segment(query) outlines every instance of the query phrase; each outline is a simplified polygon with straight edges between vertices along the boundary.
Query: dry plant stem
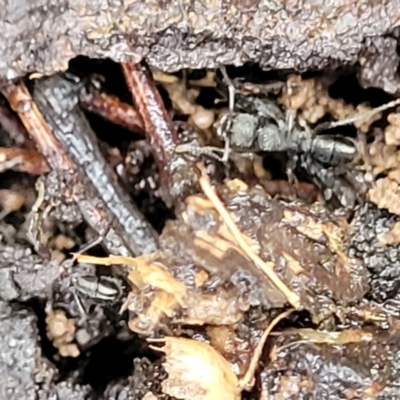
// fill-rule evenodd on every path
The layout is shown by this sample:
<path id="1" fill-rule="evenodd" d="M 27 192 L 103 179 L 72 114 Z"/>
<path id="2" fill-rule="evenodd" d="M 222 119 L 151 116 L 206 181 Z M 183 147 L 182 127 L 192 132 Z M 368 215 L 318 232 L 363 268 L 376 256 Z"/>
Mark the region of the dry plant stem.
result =
<path id="1" fill-rule="evenodd" d="M 178 143 L 178 138 L 177 133 L 173 127 L 169 116 L 165 108 L 161 97 L 152 79 L 147 74 L 148 72 L 139 64 L 134 64 L 124 63 L 122 68 L 127 84 L 131 92 L 134 103 L 143 121 L 146 136 L 151 145 L 153 155 L 160 173 L 161 186 L 168 189 L 169 175 L 168 171 L 172 159 L 174 155 L 175 148 Z"/>
<path id="2" fill-rule="evenodd" d="M 315 134 L 320 132 L 323 130 L 332 129 L 341 126 L 347 125 L 364 120 L 368 119 L 379 113 L 388 109 L 396 106 L 400 104 L 400 98 L 399 98 L 375 108 L 369 111 L 359 113 L 351 117 L 340 120 L 335 122 L 331 122 L 323 123 L 317 126 L 314 131 Z"/>
<path id="3" fill-rule="evenodd" d="M 262 335 L 259 342 L 256 347 L 251 359 L 249 366 L 246 373 L 239 383 L 240 387 L 245 390 L 251 390 L 254 385 L 254 375 L 256 370 L 266 341 L 271 332 L 276 325 L 281 321 L 291 314 L 295 310 L 291 309 L 284 312 L 274 318 L 265 330 Z"/>
<path id="4" fill-rule="evenodd" d="M 19 116 L 30 136 L 35 143 L 38 149 L 49 163 L 53 169 L 60 171 L 67 171 L 76 170 L 74 165 L 53 135 L 51 130 L 45 121 L 31 97 L 26 87 L 22 81 L 17 84 L 12 84 L 2 89 L 3 94 L 8 100 L 12 108 Z"/>
<path id="5" fill-rule="evenodd" d="M 232 233 L 237 243 L 247 256 L 254 262 L 257 267 L 261 269 L 274 284 L 286 297 L 289 303 L 297 310 L 301 305 L 299 296 L 289 289 L 286 285 L 276 274 L 273 270 L 273 264 L 264 262 L 259 256 L 254 253 L 242 237 L 242 234 L 230 215 L 212 188 L 204 167 L 200 162 L 197 165 L 201 172 L 201 176 L 199 180 L 199 183 L 204 193 L 213 204 L 215 208 Z"/>
<path id="6" fill-rule="evenodd" d="M 96 257 L 88 255 L 77 253 L 72 253 L 73 260 L 76 261 L 89 264 L 96 264 L 105 266 L 118 265 L 127 265 L 132 267 L 136 267 L 135 259 L 129 257 L 110 255 L 107 257 Z"/>
<path id="7" fill-rule="evenodd" d="M 80 95 L 80 101 L 83 107 L 89 111 L 115 124 L 123 127 L 133 132 L 144 133 L 144 128 L 142 119 L 138 113 L 133 107 L 114 96 L 103 93 L 93 92 Z"/>

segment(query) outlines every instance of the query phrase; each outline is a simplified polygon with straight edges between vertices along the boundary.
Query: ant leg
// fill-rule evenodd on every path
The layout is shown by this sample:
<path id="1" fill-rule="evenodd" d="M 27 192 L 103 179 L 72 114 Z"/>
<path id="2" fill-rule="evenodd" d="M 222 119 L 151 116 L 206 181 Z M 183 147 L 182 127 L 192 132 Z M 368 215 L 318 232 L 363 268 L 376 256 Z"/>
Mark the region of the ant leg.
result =
<path id="1" fill-rule="evenodd" d="M 111 228 L 111 224 L 106 228 L 105 232 L 81 247 L 80 248 L 75 254 L 77 255 L 80 254 L 84 253 L 102 243 L 104 239 L 107 235 Z"/>
<path id="2" fill-rule="evenodd" d="M 298 185 L 298 180 L 296 176 L 295 175 L 294 171 L 296 168 L 298 160 L 298 156 L 294 154 L 289 154 L 289 158 L 286 165 L 286 173 L 288 177 L 288 180 L 289 184 L 295 187 Z"/>
<path id="3" fill-rule="evenodd" d="M 226 85 L 227 85 L 229 94 L 229 112 L 233 115 L 236 90 L 234 85 L 232 81 L 227 74 L 225 66 L 221 66 L 220 69 L 224 80 Z"/>
<path id="4" fill-rule="evenodd" d="M 75 289 L 73 289 L 72 292 L 77 305 L 80 316 L 78 323 L 78 324 L 82 324 L 87 321 L 88 316 L 87 312 L 78 294 L 77 294 Z"/>
<path id="5" fill-rule="evenodd" d="M 220 68 L 224 81 L 228 88 L 229 98 L 229 115 L 230 119 L 232 117 L 234 112 L 235 98 L 236 89 L 233 83 L 227 74 L 225 66 L 221 66 Z M 225 164 L 229 159 L 230 147 L 230 141 L 228 136 L 226 132 L 224 132 L 223 136 L 225 141 L 224 152 L 222 159 L 222 160 Z"/>
<path id="6" fill-rule="evenodd" d="M 291 136 L 293 131 L 294 125 L 295 120 L 296 112 L 295 110 L 287 110 L 286 115 L 286 123 L 288 135 L 289 137 Z"/>
<path id="7" fill-rule="evenodd" d="M 223 153 L 225 151 L 221 149 L 216 147 L 210 146 L 204 146 L 202 147 L 196 144 L 192 143 L 186 143 L 188 144 L 183 144 L 179 145 L 175 148 L 175 152 L 178 153 L 188 153 L 193 155 L 196 157 L 203 155 L 207 156 L 220 162 L 223 162 L 222 158 L 216 154 L 214 154 L 219 152 Z"/>

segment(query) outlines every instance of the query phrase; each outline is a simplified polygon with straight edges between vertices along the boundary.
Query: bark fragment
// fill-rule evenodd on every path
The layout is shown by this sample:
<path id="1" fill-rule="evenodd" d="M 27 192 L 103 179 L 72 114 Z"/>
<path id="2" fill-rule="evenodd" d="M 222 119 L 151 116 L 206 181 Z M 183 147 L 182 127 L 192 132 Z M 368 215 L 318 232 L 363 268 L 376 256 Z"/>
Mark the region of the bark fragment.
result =
<path id="1" fill-rule="evenodd" d="M 119 62 L 137 62 L 146 56 L 149 64 L 165 71 L 175 71 L 185 68 L 214 68 L 224 64 L 242 65 L 247 62 L 258 62 L 265 69 L 296 69 L 301 70 L 353 64 L 366 55 L 362 51 L 371 47 L 371 40 L 393 33 L 399 21 L 400 11 L 396 0 L 354 2 L 347 0 L 328 2 L 323 1 L 267 2 L 252 0 L 245 2 L 230 0 L 215 2 L 204 0 L 183 1 L 171 0 L 161 3 L 153 0 L 139 1 L 94 2 L 85 0 L 53 5 L 43 0 L 22 0 L 17 3 L 7 0 L 3 3 L 0 13 L 0 51 L 3 56 L 0 61 L 0 79 L 7 79 L 24 76 L 27 72 L 36 72 L 47 74 L 66 69 L 69 60 L 80 54 L 96 58 L 111 58 Z M 374 51 L 387 51 L 378 45 Z M 374 59 L 379 63 L 381 58 L 373 54 Z M 394 87 L 398 86 L 392 71 Z M 378 65 L 374 65 L 374 72 L 379 70 Z M 390 90 L 393 86 L 384 84 Z"/>

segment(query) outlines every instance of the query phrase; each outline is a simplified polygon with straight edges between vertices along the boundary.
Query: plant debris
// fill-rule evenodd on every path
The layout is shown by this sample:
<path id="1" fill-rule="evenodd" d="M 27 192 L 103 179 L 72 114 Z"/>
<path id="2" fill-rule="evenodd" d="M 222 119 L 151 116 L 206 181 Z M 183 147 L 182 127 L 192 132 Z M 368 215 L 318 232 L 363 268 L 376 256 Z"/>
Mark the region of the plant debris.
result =
<path id="1" fill-rule="evenodd" d="M 0 399 L 145 399 L 149 400 L 198 399 L 343 399 L 396 399 L 400 294 L 398 176 L 398 148 L 400 144 L 397 90 L 397 31 L 389 32 L 395 14 L 386 3 L 368 14 L 371 21 L 379 10 L 391 15 L 365 37 L 363 15 L 354 16 L 360 35 L 341 43 L 342 51 L 332 53 L 336 40 L 319 31 L 325 45 L 317 51 L 307 35 L 308 56 L 292 37 L 298 23 L 306 30 L 312 18 L 305 9 L 287 8 L 292 48 L 284 44 L 285 56 L 261 57 L 258 53 L 285 41 L 286 36 L 265 30 L 258 32 L 259 16 L 252 5 L 229 5 L 221 19 L 215 6 L 203 12 L 197 3 L 177 4 L 160 19 L 159 5 L 130 3 L 119 9 L 117 20 L 111 4 L 107 20 L 91 20 L 104 12 L 95 7 L 72 9 L 77 32 L 82 32 L 82 18 L 92 26 L 78 45 L 67 48 L 74 34 L 56 36 L 31 59 L 20 55 L 16 64 L 0 65 L 0 73 L 13 77 L 29 69 L 29 75 L 2 83 L 0 104 L 0 331 L 4 334 L 0 360 Z M 66 65 L 77 49 L 83 54 L 106 52 L 111 59 L 76 58 Z M 48 50 L 60 42 L 65 52 L 43 65 Z M 331 20 L 322 4 L 312 25 Z M 203 38 L 199 25 L 211 11 L 207 24 L 212 34 Z M 139 29 L 148 10 L 153 17 L 151 30 Z M 114 30 L 123 29 L 132 42 L 126 59 L 126 39 Z M 63 16 L 67 11 L 52 7 L 42 14 Z M 312 71 L 307 68 L 339 65 L 346 68 Z M 226 27 L 226 15 L 242 17 Z M 230 31 L 250 20 L 244 31 Z M 132 33 L 132 11 L 138 23 Z M 18 32 L 20 18 L 13 14 Z M 32 4 L 32 19 L 39 18 Z M 269 14 L 281 19 L 281 11 Z M 111 51 L 108 36 L 114 37 Z"/>

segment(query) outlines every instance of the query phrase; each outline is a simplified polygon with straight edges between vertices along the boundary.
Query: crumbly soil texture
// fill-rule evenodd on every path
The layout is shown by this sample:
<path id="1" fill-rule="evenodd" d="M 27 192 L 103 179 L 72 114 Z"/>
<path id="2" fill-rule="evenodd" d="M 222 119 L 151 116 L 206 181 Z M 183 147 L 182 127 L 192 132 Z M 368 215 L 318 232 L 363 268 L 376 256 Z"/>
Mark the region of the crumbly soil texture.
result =
<path id="1" fill-rule="evenodd" d="M 72 50 L 75 36 L 66 41 L 39 37 L 29 57 L 25 51 L 18 62 L 0 61 L 1 93 L 0 112 L 0 400 L 167 399 L 201 400 L 222 399 L 274 400 L 283 399 L 400 399 L 400 168 L 400 105 L 396 103 L 398 56 L 396 29 L 387 34 L 386 25 L 361 43 L 354 39 L 330 59 L 325 46 L 307 42 L 315 56 L 292 58 L 279 49 L 294 45 L 284 40 L 278 47 L 276 35 L 250 40 L 258 34 L 256 23 L 247 25 L 250 34 L 239 41 L 223 39 L 219 48 L 217 33 L 199 32 L 201 7 L 180 2 L 174 9 L 183 18 L 176 30 L 156 25 L 144 28 L 140 18 L 133 24 L 144 45 L 135 47 L 135 60 L 119 56 L 118 37 L 111 29 L 126 30 L 120 46 L 133 42 L 127 16 L 140 6 L 130 1 L 113 28 L 106 23 L 87 32 L 89 10 L 83 7 L 77 17 L 54 6 L 45 12 L 62 16 L 64 22 L 78 21 L 75 29 L 86 30 L 78 55 Z M 11 16 L 7 23 L 10 37 L 21 35 L 19 11 L 11 4 L 1 12 Z M 245 15 L 242 4 L 226 8 L 238 20 L 226 30 L 236 31 Z M 282 53 L 274 60 L 256 52 L 272 44 Z M 263 333 L 275 318 L 290 309 L 294 309 L 276 324 L 260 348 Z M 380 6 L 392 20 L 396 17 L 388 2 Z M 36 49 L 38 43 L 48 41 L 47 51 Z M 61 42 L 69 49 L 61 56 Z M 256 5 L 246 2 L 250 14 Z M 36 6 L 33 20 L 41 17 Z M 54 27 L 49 17 L 45 29 Z M 277 21 L 285 11 L 276 10 Z M 11 50 L 17 60 L 18 46 Z"/>

